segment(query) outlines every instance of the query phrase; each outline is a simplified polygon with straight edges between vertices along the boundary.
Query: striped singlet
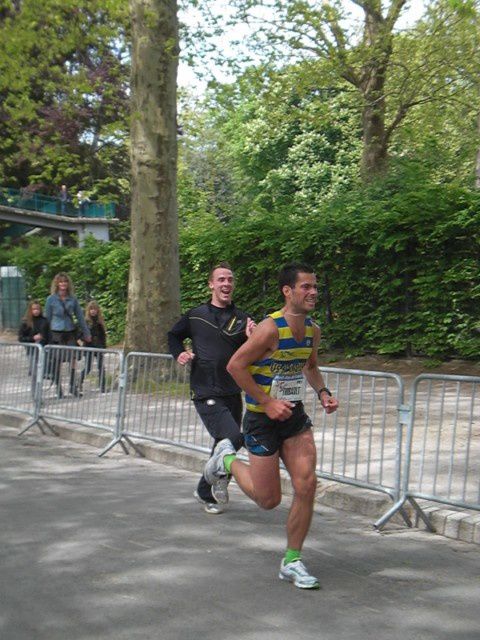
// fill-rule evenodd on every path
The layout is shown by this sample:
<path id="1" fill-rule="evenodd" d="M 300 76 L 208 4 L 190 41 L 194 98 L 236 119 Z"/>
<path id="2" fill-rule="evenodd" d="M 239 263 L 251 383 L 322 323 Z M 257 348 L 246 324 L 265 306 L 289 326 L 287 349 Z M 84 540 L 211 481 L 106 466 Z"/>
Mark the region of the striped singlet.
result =
<path id="1" fill-rule="evenodd" d="M 279 341 L 277 350 L 267 358 L 253 363 L 248 368 L 255 381 L 267 394 L 277 397 L 284 397 L 293 401 L 297 392 L 299 396 L 297 401 L 304 398 L 300 388 L 305 385 L 302 370 L 311 354 L 313 346 L 314 324 L 309 317 L 305 317 L 305 337 L 300 343 L 296 341 L 281 310 L 268 315 L 274 320 L 279 332 Z M 246 406 L 249 411 L 264 413 L 264 408 L 253 398 L 246 394 Z M 291 392 L 290 397 L 286 397 L 277 391 L 282 387 L 286 393 Z"/>

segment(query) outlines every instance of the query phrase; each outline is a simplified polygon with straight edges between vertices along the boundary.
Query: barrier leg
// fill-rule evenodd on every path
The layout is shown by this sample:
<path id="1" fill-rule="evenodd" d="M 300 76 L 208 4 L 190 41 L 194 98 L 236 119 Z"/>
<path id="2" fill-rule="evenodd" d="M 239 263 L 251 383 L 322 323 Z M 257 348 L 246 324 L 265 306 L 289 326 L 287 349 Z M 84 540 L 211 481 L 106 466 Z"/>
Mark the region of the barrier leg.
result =
<path id="1" fill-rule="evenodd" d="M 112 440 L 98 455 L 101 457 L 118 444 L 121 446 L 125 454 L 129 456 L 129 451 L 125 444 L 123 440 L 124 440 L 133 448 L 137 455 L 141 457 L 145 457 L 143 453 L 132 441 L 128 436 L 124 435 L 123 436 L 117 437 Z"/>
<path id="2" fill-rule="evenodd" d="M 405 522 L 410 529 L 413 525 L 408 515 L 403 507 L 406 501 L 406 497 L 403 497 L 395 503 L 381 518 L 374 523 L 374 529 L 381 530 L 390 519 L 398 512 L 401 514 Z"/>
<path id="3" fill-rule="evenodd" d="M 140 457 L 145 457 L 145 455 L 143 453 L 128 436 L 124 435 L 123 437 L 134 450 Z"/>
<path id="4" fill-rule="evenodd" d="M 104 455 L 115 446 L 118 444 L 122 445 L 121 446 L 124 451 L 124 453 L 128 455 L 128 450 L 125 446 L 123 442 L 121 436 L 120 438 L 114 437 L 110 442 L 98 455 L 98 457 L 102 457 Z"/>
<path id="5" fill-rule="evenodd" d="M 374 523 L 374 529 L 381 530 L 386 523 L 398 512 L 401 514 L 405 522 L 409 528 L 413 527 L 411 520 L 404 508 L 405 503 L 408 501 L 412 506 L 417 514 L 423 521 L 430 532 L 435 533 L 435 529 L 431 523 L 429 518 L 423 511 L 414 498 L 410 496 L 404 496 L 392 506 L 390 510 Z"/>
<path id="6" fill-rule="evenodd" d="M 30 421 L 17 435 L 17 437 L 21 436 L 34 426 L 37 426 L 40 430 L 43 435 L 46 432 L 43 430 L 43 426 L 47 427 L 53 435 L 58 436 L 58 434 L 55 430 L 52 425 L 48 423 L 45 419 L 41 417 L 37 417 Z"/>
<path id="7" fill-rule="evenodd" d="M 433 533 L 436 533 L 436 531 L 432 524 L 430 519 L 424 512 L 413 497 L 409 496 L 408 499 L 414 508 L 417 514 L 422 520 L 426 526 L 427 530 Z"/>

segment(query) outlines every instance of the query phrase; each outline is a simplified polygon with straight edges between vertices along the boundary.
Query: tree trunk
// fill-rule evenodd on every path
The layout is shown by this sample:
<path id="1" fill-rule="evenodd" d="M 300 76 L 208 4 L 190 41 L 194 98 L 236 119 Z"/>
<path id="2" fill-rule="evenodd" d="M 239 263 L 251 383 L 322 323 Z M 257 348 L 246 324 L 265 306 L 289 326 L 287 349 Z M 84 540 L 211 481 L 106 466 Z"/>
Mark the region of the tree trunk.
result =
<path id="1" fill-rule="evenodd" d="M 361 163 L 361 172 L 363 179 L 367 181 L 380 174 L 385 170 L 387 159 L 387 142 L 385 122 L 385 84 L 388 64 L 392 53 L 392 27 L 388 27 L 380 11 L 369 10 L 365 8 L 364 45 L 368 54 L 368 58 L 364 66 L 359 87 L 363 97 L 362 123 L 363 127 L 363 147 Z"/>
<path id="2" fill-rule="evenodd" d="M 364 97 L 365 102 L 362 113 L 363 135 L 363 145 L 361 163 L 361 175 L 365 181 L 369 181 L 374 177 L 380 175 L 385 171 L 387 162 L 387 143 L 385 131 L 385 102 L 383 96 L 383 85 L 380 91 L 368 92 Z"/>
<path id="3" fill-rule="evenodd" d="M 125 351 L 166 352 L 166 332 L 180 312 L 179 299 L 180 284 L 178 246 L 178 226 L 176 194 L 177 144 L 176 115 L 176 80 L 179 48 L 178 39 L 177 0 L 130 0 L 133 27 L 132 40 L 132 77 L 131 156 L 132 178 L 131 239 L 131 261 L 129 279 L 127 321 Z"/>

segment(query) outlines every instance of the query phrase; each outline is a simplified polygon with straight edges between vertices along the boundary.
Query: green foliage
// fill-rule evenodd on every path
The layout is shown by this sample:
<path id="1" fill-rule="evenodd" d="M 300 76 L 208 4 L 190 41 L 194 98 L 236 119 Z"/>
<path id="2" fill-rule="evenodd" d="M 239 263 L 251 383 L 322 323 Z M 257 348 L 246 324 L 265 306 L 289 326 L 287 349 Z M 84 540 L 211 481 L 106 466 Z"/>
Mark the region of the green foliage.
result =
<path id="1" fill-rule="evenodd" d="M 294 208 L 269 211 L 259 208 L 242 217 L 237 215 L 225 223 L 208 213 L 191 218 L 181 234 L 183 304 L 185 308 L 206 298 L 206 275 L 211 264 L 220 259 L 230 260 L 237 274 L 237 301 L 258 319 L 281 304 L 275 280 L 279 266 L 288 261 L 307 261 L 318 271 L 321 302 L 317 318 L 322 326 L 326 346 L 343 348 L 348 353 L 418 354 L 437 359 L 455 355 L 467 358 L 477 357 L 480 350 L 478 311 L 480 299 L 478 276 L 480 265 L 480 194 L 457 186 L 433 183 L 424 169 L 415 164 L 403 163 L 393 167 L 387 179 L 367 187 L 358 186 L 321 204 L 315 215 L 300 215 Z"/>
<path id="2" fill-rule="evenodd" d="M 480 350 L 479 296 L 480 194 L 472 189 L 478 145 L 478 11 L 473 1 L 435 0 L 414 28 L 395 32 L 385 86 L 385 121 L 390 162 L 386 176 L 365 187 L 360 184 L 358 168 L 363 145 L 362 112 L 365 104 L 347 71 L 358 74 L 374 54 L 353 34 L 342 43 L 324 26 L 340 24 L 340 11 L 350 3 L 273 2 L 296 28 L 288 43 L 284 33 L 273 34 L 267 44 L 284 43 L 273 65 L 257 63 L 229 84 L 213 85 L 203 101 L 185 100 L 178 117 L 181 128 L 178 191 L 183 309 L 208 298 L 206 276 L 212 264 L 224 258 L 232 262 L 237 276 L 236 300 L 257 319 L 281 304 L 275 281 L 278 268 L 287 261 L 301 260 L 313 264 L 319 276 L 320 303 L 317 318 L 322 326 L 325 345 L 344 349 L 348 353 L 421 354 L 434 362 L 451 355 L 476 358 Z M 126 0 L 25 0 L 21 3 L 0 3 L 0 182 L 18 186 L 32 182 L 94 188 L 96 195 L 129 198 L 127 99 L 129 26 Z M 105 312 L 111 344 L 123 337 L 129 260 L 129 229 L 127 223 L 115 229 L 111 243 L 101 244 L 90 239 L 81 249 L 65 249 L 35 237 L 18 247 L 0 246 L 1 264 L 17 264 L 26 274 L 29 296 L 46 299 L 53 275 L 61 269 L 70 273 L 82 303 L 96 297 Z M 319 34 L 312 52 L 303 47 L 308 33 Z M 248 9 L 261 2 L 235 2 Z M 282 55 L 289 57 L 282 68 L 280 61 Z"/>
<path id="3" fill-rule="evenodd" d="M 16 187 L 35 184 L 48 193 L 56 193 L 62 183 L 67 184 L 72 195 L 80 188 L 88 191 L 91 196 L 116 200 L 125 197 L 125 178 L 129 175 L 127 142 L 128 102 L 128 0 L 23 0 L 13 4 L 10 11 L 0 11 L 0 184 Z"/>
<path id="4" fill-rule="evenodd" d="M 310 62 L 287 67 L 280 71 L 268 71 L 261 90 L 247 82 L 251 76 L 248 72 L 237 92 L 241 103 L 233 101 L 222 110 L 219 126 L 224 139 L 225 154 L 232 169 L 233 183 L 239 185 L 244 196 L 251 198 L 256 206 L 270 210 L 293 206 L 305 213 L 315 213 L 319 203 L 346 188 L 359 177 L 357 169 L 361 151 L 361 137 L 358 108 L 346 83 L 337 83 L 324 92 L 318 86 L 318 79 L 326 70 L 326 64 Z"/>
<path id="5" fill-rule="evenodd" d="M 181 216 L 182 303 L 184 308 L 207 297 L 206 274 L 213 261 L 228 259 L 236 269 L 238 301 L 258 319 L 281 303 L 276 291 L 275 274 L 282 263 L 293 260 L 309 261 L 317 270 L 322 303 L 319 313 L 326 345 L 343 348 L 349 353 L 422 354 L 434 360 L 454 355 L 470 358 L 477 357 L 480 349 L 480 323 L 477 318 L 478 298 L 480 194 L 472 189 L 478 143 L 478 15 L 463 2 L 452 5 L 446 0 L 437 0 L 413 30 L 395 33 L 393 59 L 386 85 L 390 165 L 385 175 L 367 186 L 360 183 L 357 167 L 362 148 L 361 105 L 332 67 L 333 61 L 310 58 L 283 68 L 251 67 L 232 84 L 214 87 L 208 101 L 185 113 L 182 165 L 179 181 Z M 352 65 L 360 50 L 349 46 Z M 222 175 L 222 180 L 208 182 L 208 176 Z"/>

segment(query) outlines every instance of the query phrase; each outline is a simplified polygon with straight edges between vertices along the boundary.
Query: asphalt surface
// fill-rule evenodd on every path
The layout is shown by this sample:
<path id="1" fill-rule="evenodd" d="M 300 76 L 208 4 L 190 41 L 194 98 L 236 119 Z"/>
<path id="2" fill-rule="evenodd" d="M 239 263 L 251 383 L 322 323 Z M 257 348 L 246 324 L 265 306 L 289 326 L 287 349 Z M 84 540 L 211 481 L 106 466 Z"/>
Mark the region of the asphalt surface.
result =
<path id="1" fill-rule="evenodd" d="M 278 568 L 285 546 L 284 526 L 288 503 L 271 512 L 262 512 L 234 487 L 229 511 L 221 516 L 207 515 L 191 496 L 197 479 L 190 473 L 113 451 L 101 460 L 94 448 L 30 432 L 18 439 L 15 428 L 0 427 L 0 497 L 1 503 L 0 554 L 0 640 L 255 640 L 286 639 L 351 640 L 478 640 L 480 636 L 480 554 L 477 546 L 402 528 L 381 535 L 373 531 L 367 518 L 323 507 L 316 512 L 304 552 L 305 563 L 320 579 L 322 590 L 307 592 L 277 579 Z"/>

